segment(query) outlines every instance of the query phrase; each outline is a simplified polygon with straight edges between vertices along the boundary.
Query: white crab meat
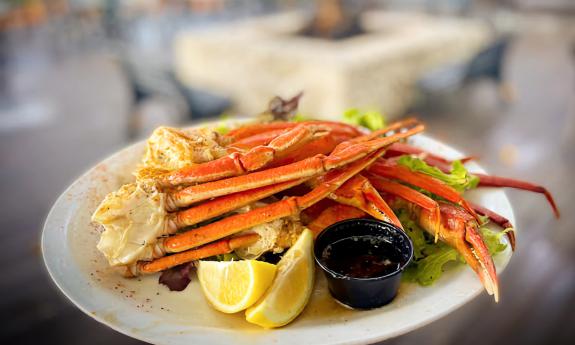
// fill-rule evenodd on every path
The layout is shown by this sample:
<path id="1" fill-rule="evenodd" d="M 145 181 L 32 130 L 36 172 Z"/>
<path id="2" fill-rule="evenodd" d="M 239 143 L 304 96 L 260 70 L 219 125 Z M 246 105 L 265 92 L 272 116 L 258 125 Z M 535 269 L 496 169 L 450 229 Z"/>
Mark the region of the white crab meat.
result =
<path id="1" fill-rule="evenodd" d="M 103 253 L 111 266 L 118 266 L 131 264 L 139 260 L 151 260 L 153 256 L 154 244 L 166 231 L 166 219 L 167 213 L 165 207 L 166 198 L 165 194 L 160 192 L 153 186 L 144 186 L 133 183 L 124 185 L 118 190 L 107 195 L 92 216 L 92 221 L 101 224 L 105 230 L 101 235 L 97 248 Z"/>
<path id="2" fill-rule="evenodd" d="M 237 235 L 242 235 L 252 233 L 256 233 L 260 236 L 256 242 L 248 246 L 236 249 L 235 252 L 241 259 L 255 259 L 266 252 L 281 253 L 287 248 L 291 247 L 303 230 L 299 220 L 290 218 L 282 218 L 266 223 L 258 225 L 243 231 Z M 237 213 L 243 213 L 266 204 L 258 202 L 252 205 L 239 209 Z"/>
<path id="3" fill-rule="evenodd" d="M 207 162 L 221 157 L 227 154 L 225 147 L 226 143 L 224 138 L 216 132 L 208 129 L 183 130 L 167 127 L 160 127 L 155 130 L 147 141 L 145 154 L 143 158 L 143 166 L 147 168 L 170 170 L 178 169 L 189 165 Z"/>

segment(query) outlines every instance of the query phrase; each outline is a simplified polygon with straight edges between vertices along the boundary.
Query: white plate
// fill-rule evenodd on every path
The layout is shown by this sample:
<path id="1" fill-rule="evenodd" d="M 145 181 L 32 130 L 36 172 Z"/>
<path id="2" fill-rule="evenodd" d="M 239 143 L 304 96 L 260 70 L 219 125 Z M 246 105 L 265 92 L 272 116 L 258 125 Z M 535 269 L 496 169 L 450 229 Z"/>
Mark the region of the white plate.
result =
<path id="1" fill-rule="evenodd" d="M 144 143 L 137 143 L 113 155 L 90 170 L 70 186 L 55 203 L 46 221 L 42 236 L 42 250 L 45 263 L 52 278 L 65 295 L 84 312 L 107 326 L 132 337 L 157 344 L 262 344 L 373 343 L 408 332 L 436 320 L 468 302 L 484 290 L 478 278 L 468 267 L 461 265 L 450 270 L 432 287 L 423 287 L 413 284 L 402 284 L 398 297 L 390 305 L 370 311 L 354 311 L 345 309 L 333 301 L 329 295 L 323 276 L 319 275 L 311 301 L 298 319 L 282 329 L 265 330 L 246 322 L 242 313 L 231 315 L 219 313 L 209 307 L 200 290 L 198 282 L 194 279 L 184 292 L 171 292 L 164 286 L 157 283 L 158 275 L 127 280 L 107 266 L 105 259 L 95 248 L 101 230 L 90 222 L 90 216 L 105 195 L 133 179 L 131 173 L 143 153 Z M 499 213 L 514 223 L 514 217 L 510 203 L 502 190 L 485 189 L 469 193 L 470 199 Z M 454 160 L 462 156 L 458 151 L 422 134 L 411 138 L 411 143 Z M 495 258 L 497 269 L 500 274 L 509 261 L 511 253 L 509 248 Z M 469 163 L 471 171 L 484 172 L 476 163 Z"/>

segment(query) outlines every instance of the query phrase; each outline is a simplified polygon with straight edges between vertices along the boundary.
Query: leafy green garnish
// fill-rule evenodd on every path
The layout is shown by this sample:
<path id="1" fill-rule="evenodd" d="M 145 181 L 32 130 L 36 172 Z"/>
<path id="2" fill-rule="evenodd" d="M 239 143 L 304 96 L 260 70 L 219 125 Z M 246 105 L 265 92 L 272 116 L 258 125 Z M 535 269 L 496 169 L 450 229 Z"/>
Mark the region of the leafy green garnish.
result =
<path id="1" fill-rule="evenodd" d="M 440 180 L 444 182 L 455 189 L 460 193 L 470 189 L 476 188 L 479 182 L 479 178 L 469 173 L 461 161 L 457 160 L 453 161 L 450 173 L 445 173 L 435 167 L 430 166 L 421 159 L 407 155 L 406 155 L 399 158 L 398 163 L 410 169 L 410 170 L 424 173 Z"/>
<path id="2" fill-rule="evenodd" d="M 223 135 L 227 134 L 230 130 L 230 128 L 222 123 L 220 123 L 215 129 L 216 132 Z"/>
<path id="3" fill-rule="evenodd" d="M 222 135 L 227 134 L 230 130 L 229 126 L 223 123 L 233 117 L 228 113 L 224 112 L 218 116 L 220 121 L 219 125 L 215 128 L 215 131 Z"/>
<path id="4" fill-rule="evenodd" d="M 456 250 L 442 243 L 435 245 L 434 253 L 427 256 L 413 263 L 406 269 L 404 277 L 407 281 L 416 282 L 423 286 L 428 286 L 434 283 L 441 276 L 444 271 L 444 267 L 447 263 L 461 260 L 459 255 Z"/>
<path id="5" fill-rule="evenodd" d="M 356 108 L 352 108 L 345 111 L 343 115 L 343 120 L 348 123 L 359 126 L 365 127 L 371 130 L 377 130 L 385 127 L 385 117 L 381 112 L 373 110 L 366 111 L 362 111 Z"/>
<path id="6" fill-rule="evenodd" d="M 514 229 L 509 228 L 502 231 L 494 231 L 486 227 L 481 227 L 480 230 L 481 235 L 486 246 L 491 254 L 492 255 L 502 252 L 507 248 L 507 245 L 501 241 L 501 238 L 506 235 L 506 233 Z"/>
<path id="7" fill-rule="evenodd" d="M 397 213 L 398 218 L 400 221 L 406 233 L 410 238 L 412 242 L 414 249 L 414 260 L 418 260 L 423 258 L 426 256 L 424 252 L 425 249 L 428 245 L 425 233 L 419 226 L 415 221 L 410 218 L 408 213 L 405 209 L 400 209 Z"/>
<path id="8" fill-rule="evenodd" d="M 440 278 L 445 269 L 446 265 L 450 264 L 465 263 L 463 257 L 453 248 L 444 243 L 440 242 L 435 243 L 433 236 L 424 231 L 417 223 L 410 218 L 407 210 L 400 210 L 397 215 L 413 244 L 414 250 L 414 256 L 412 261 L 405 271 L 403 277 L 404 281 L 415 282 L 423 286 L 427 286 L 432 284 Z M 501 237 L 505 235 L 510 229 L 500 232 L 494 231 L 482 225 L 480 230 L 483 240 L 492 256 L 493 256 L 505 250 L 507 245 L 501 242 Z"/>
<path id="9" fill-rule="evenodd" d="M 312 119 L 307 116 L 303 115 L 303 114 L 298 112 L 298 113 L 295 114 L 291 120 L 291 121 L 295 122 L 299 122 L 308 121 Z"/>

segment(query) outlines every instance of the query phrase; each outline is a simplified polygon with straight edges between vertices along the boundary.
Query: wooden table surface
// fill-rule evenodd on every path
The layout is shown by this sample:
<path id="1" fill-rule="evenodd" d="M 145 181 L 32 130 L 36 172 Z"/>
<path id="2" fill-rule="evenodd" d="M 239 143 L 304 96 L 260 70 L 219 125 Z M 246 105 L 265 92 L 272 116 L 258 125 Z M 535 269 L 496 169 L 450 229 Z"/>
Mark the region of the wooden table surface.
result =
<path id="1" fill-rule="evenodd" d="M 525 35 L 516 38 L 505 64 L 505 75 L 515 92 L 515 102 L 506 105 L 499 103 L 492 85 L 479 83 L 445 100 L 433 109 L 424 109 L 422 116 L 429 125 L 428 133 L 467 152 L 481 156 L 481 163 L 493 173 L 512 176 L 544 184 L 552 191 L 563 214 L 561 220 L 556 220 L 542 197 L 530 193 L 509 191 L 515 209 L 519 233 L 517 250 L 507 269 L 501 276 L 501 303 L 495 304 L 489 296 L 483 295 L 444 318 L 409 334 L 384 342 L 388 344 L 540 344 L 572 344 L 575 337 L 575 227 L 573 173 L 575 167 L 575 64 L 573 43 L 561 35 Z M 40 258 L 39 237 L 42 223 L 52 203 L 63 189 L 89 166 L 126 143 L 124 132 L 128 103 L 126 86 L 116 66 L 105 56 L 88 51 L 38 64 L 21 61 L 10 64 L 11 84 L 2 91 L 22 100 L 18 104 L 0 102 L 0 234 L 4 247 L 0 253 L 1 271 L 0 288 L 1 342 L 73 344 L 129 344 L 137 342 L 97 323 L 74 307 L 59 293 L 48 277 Z M 26 113 L 14 122 L 13 112 Z"/>

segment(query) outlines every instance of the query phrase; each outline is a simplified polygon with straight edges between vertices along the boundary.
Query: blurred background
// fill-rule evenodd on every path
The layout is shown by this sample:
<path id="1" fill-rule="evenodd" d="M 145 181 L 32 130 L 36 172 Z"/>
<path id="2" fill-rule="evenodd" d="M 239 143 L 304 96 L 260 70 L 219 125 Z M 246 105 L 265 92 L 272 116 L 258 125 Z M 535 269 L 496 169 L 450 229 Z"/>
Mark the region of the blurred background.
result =
<path id="1" fill-rule="evenodd" d="M 300 111 L 307 116 L 338 119 L 349 106 L 382 111 L 389 120 L 416 112 L 428 125 L 429 134 L 474 155 L 494 174 L 511 176 L 544 184 L 552 191 L 563 214 L 560 220 L 554 219 L 542 196 L 510 190 L 520 233 L 517 252 L 501 277 L 502 297 L 497 305 L 485 294 L 446 317 L 409 334 L 383 342 L 387 344 L 541 344 L 573 344 L 575 340 L 575 231 L 573 172 L 575 160 L 575 0 L 392 0 L 340 1 L 256 0 L 1 0 L 0 5 L 0 233 L 2 239 L 0 293 L 0 342 L 8 343 L 134 344 L 138 342 L 95 322 L 68 302 L 51 282 L 40 259 L 39 238 L 44 219 L 55 199 L 77 176 L 110 153 L 147 134 L 160 124 L 177 126 L 229 114 L 252 115 L 264 110 L 272 95 L 289 96 L 304 90 Z"/>

